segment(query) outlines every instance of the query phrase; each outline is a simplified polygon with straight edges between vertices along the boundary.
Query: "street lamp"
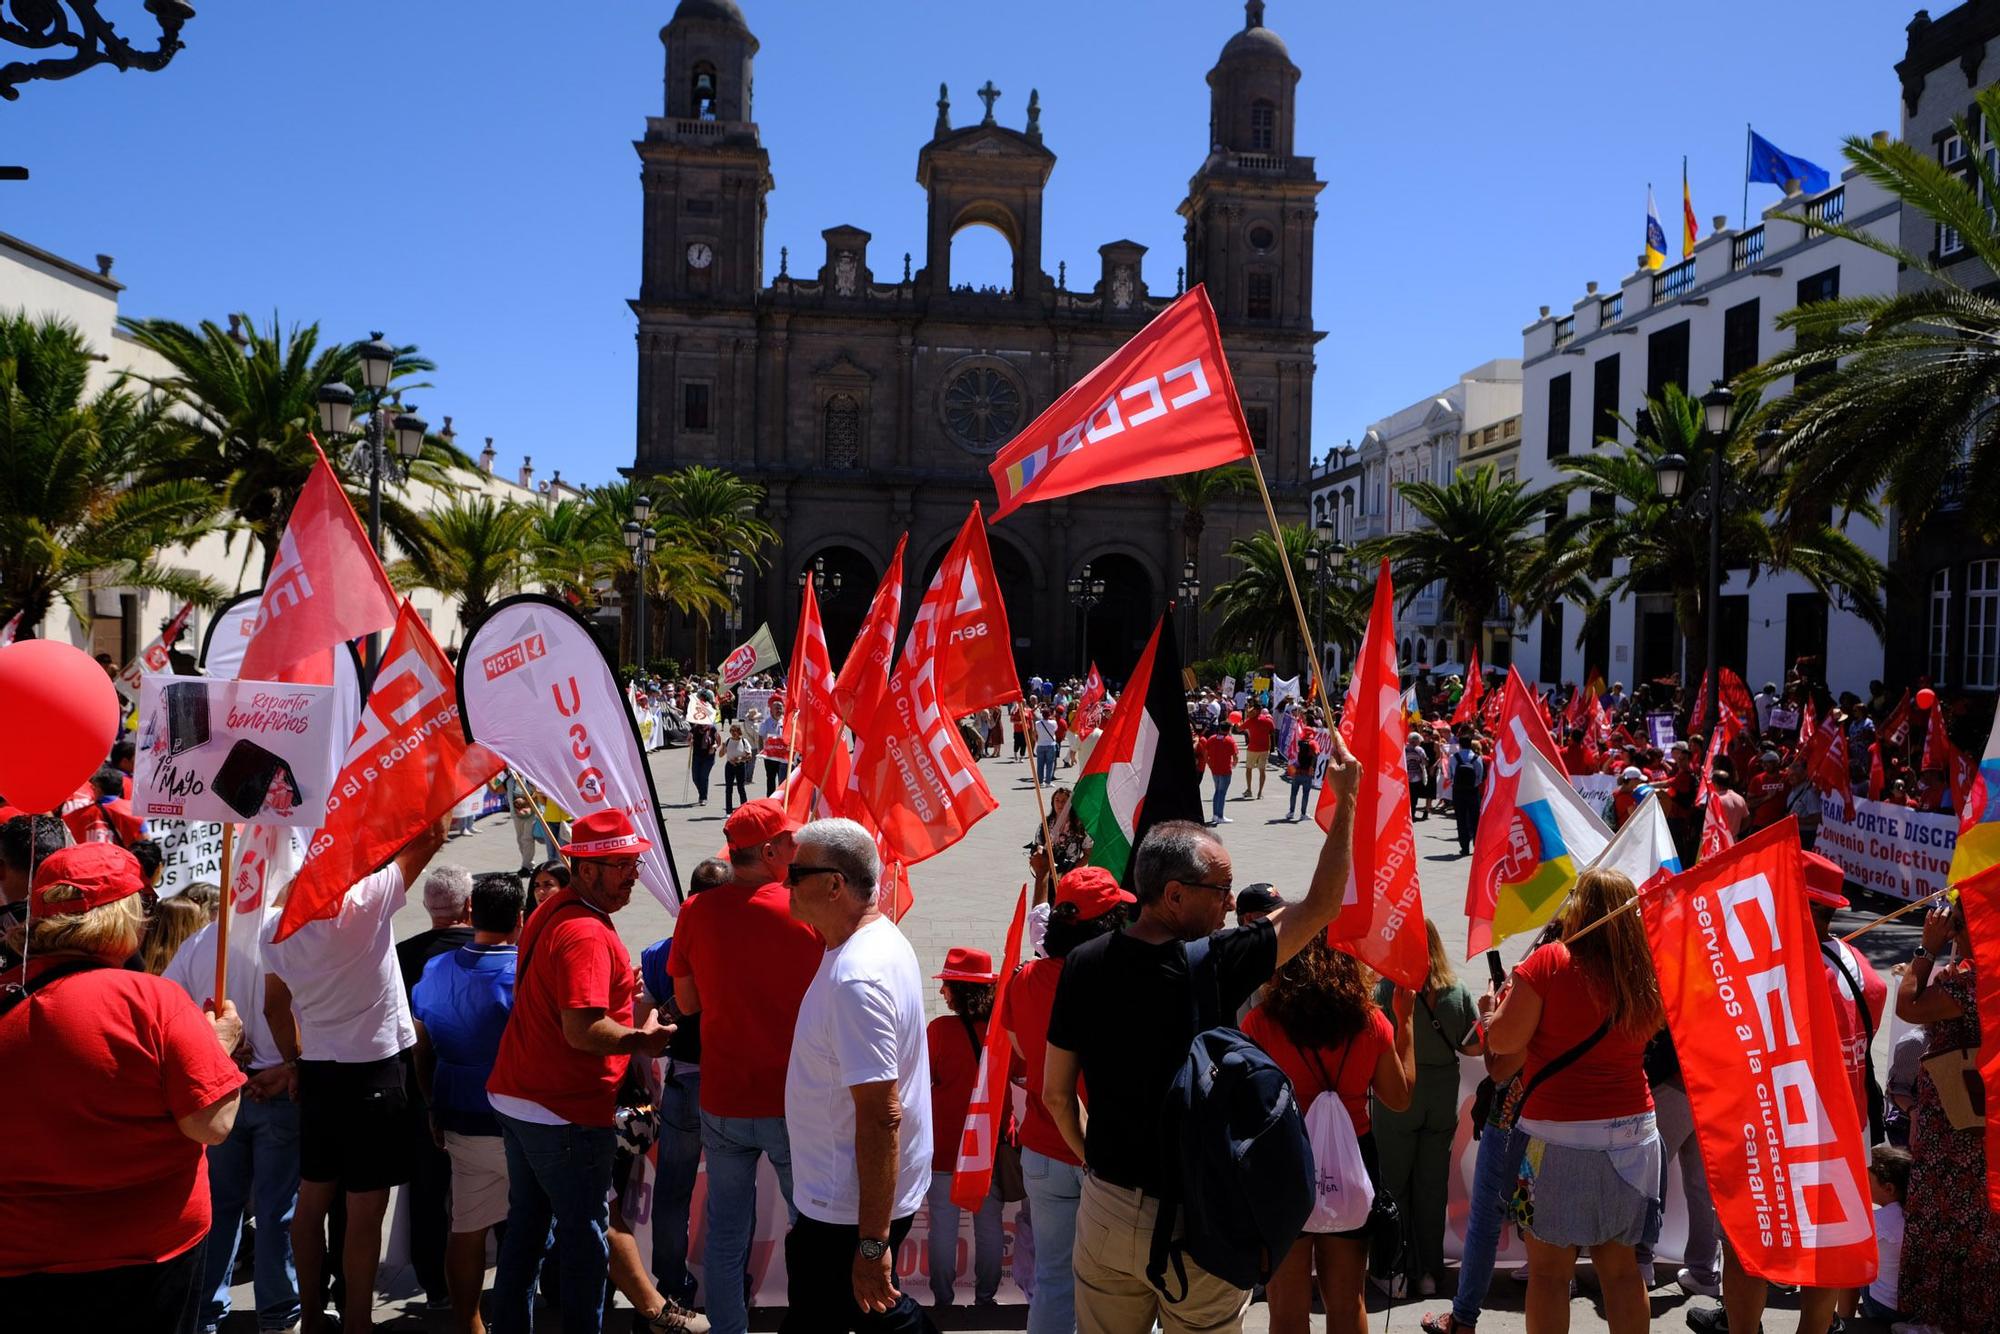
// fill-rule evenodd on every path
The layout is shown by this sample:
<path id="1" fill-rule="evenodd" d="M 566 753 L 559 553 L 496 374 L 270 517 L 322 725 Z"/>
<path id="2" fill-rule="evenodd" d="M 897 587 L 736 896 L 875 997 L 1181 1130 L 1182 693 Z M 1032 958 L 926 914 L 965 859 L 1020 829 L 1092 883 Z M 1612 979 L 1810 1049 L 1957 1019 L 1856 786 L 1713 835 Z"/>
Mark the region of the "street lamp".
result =
<path id="1" fill-rule="evenodd" d="M 815 557 L 809 569 L 801 571 L 798 577 L 799 586 L 802 592 L 810 578 L 817 600 L 823 603 L 834 601 L 839 597 L 844 587 L 844 576 L 841 571 L 827 572 L 824 555 Z"/>
<path id="2" fill-rule="evenodd" d="M 636 579 L 635 640 L 634 663 L 639 672 L 644 673 L 649 645 L 648 633 L 649 571 L 652 557 L 657 547 L 657 532 L 647 524 L 653 506 L 650 498 L 642 495 L 634 498 L 631 509 L 632 517 L 622 527 L 623 541 L 633 557 Z"/>
<path id="3" fill-rule="evenodd" d="M 1306 549 L 1304 560 L 1313 591 L 1316 678 L 1323 677 L 1325 670 L 1324 612 L 1329 590 L 1340 576 L 1347 549 L 1336 537 L 1333 522 L 1323 518 L 1314 528 L 1314 541 Z"/>
<path id="4" fill-rule="evenodd" d="M 1708 683 L 1702 717 L 1691 720 L 1691 726 L 1705 736 L 1713 737 L 1713 724 L 1719 704 L 1718 667 L 1720 625 L 1721 554 L 1724 501 L 1726 440 L 1736 396 L 1725 383 L 1717 379 L 1699 401 L 1703 412 L 1704 445 L 1708 452 L 1709 476 L 1705 500 L 1696 502 L 1697 493 L 1687 493 L 1689 462 L 1684 456 L 1671 452 L 1657 459 L 1654 466 L 1658 495 L 1671 502 L 1685 496 L 1689 506 L 1702 505 L 1708 524 L 1708 563 L 1706 592 L 1705 679 Z M 1760 436 L 1760 454 L 1765 440 Z"/>
<path id="5" fill-rule="evenodd" d="M 1102 600 L 1107 590 L 1106 580 L 1093 577 L 1091 566 L 1087 562 L 1081 569 L 1078 576 L 1074 576 L 1067 581 L 1067 589 L 1071 602 L 1079 608 L 1081 621 L 1079 677 L 1088 675 L 1088 623 L 1090 610 Z"/>
<path id="6" fill-rule="evenodd" d="M 1187 655 L 1190 659 L 1198 644 L 1198 629 L 1196 625 L 1202 588 L 1194 559 L 1185 560 L 1179 587 L 1179 597 L 1190 609 L 1187 634 L 1188 640 Z"/>

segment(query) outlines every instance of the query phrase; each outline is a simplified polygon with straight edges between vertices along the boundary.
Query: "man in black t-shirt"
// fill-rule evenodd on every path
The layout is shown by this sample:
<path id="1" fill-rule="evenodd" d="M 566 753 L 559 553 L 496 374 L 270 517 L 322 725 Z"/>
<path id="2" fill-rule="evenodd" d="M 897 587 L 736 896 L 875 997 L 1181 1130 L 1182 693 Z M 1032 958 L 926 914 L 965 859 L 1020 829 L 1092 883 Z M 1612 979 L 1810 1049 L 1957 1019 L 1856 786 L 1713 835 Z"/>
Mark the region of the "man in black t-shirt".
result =
<path id="1" fill-rule="evenodd" d="M 1133 880 L 1138 916 L 1125 930 L 1091 940 L 1068 953 L 1060 978 L 1049 1024 L 1043 1100 L 1061 1135 L 1089 1168 L 1077 1209 L 1074 1250 L 1078 1329 L 1086 1334 L 1143 1334 L 1157 1321 L 1170 1334 L 1183 1329 L 1237 1330 L 1251 1295 L 1189 1262 L 1186 1299 L 1167 1304 L 1144 1274 L 1160 1200 L 1163 1149 L 1157 1131 L 1161 1104 L 1194 1036 L 1185 942 L 1208 937 L 1221 993 L 1219 1013 L 1229 1016 L 1336 916 L 1350 869 L 1354 802 L 1360 768 L 1335 731 L 1325 777 L 1340 799 L 1307 893 L 1250 925 L 1223 929 L 1233 902 L 1231 857 L 1211 829 L 1179 820 L 1153 826 L 1135 853 Z M 1091 1092 L 1087 1130 L 1077 1098 L 1079 1074 Z"/>

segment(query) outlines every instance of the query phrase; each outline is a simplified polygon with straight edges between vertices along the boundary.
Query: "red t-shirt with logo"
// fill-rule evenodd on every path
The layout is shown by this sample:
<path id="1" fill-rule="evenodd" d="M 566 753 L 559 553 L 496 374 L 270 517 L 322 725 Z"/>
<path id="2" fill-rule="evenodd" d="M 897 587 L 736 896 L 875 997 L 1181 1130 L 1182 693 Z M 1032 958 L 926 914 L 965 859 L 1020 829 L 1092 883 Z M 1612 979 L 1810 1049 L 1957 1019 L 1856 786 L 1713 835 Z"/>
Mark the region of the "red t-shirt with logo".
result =
<path id="1" fill-rule="evenodd" d="M 1775 822 L 1784 816 L 1789 787 L 1782 773 L 1758 771 L 1749 779 L 1747 797 L 1750 807 L 1750 829 L 1760 829 Z"/>
<path id="2" fill-rule="evenodd" d="M 1643 1064 L 1645 1043 L 1615 1026 L 1580 1057 L 1542 1083 L 1529 1097 L 1520 1112 L 1523 1117 L 1554 1121 L 1594 1121 L 1634 1115 L 1652 1110 L 1653 1102 Z M 1530 1080 L 1545 1064 L 1589 1039 L 1603 1021 L 1607 1010 L 1590 991 L 1581 970 L 1574 963 L 1565 944 L 1556 941 L 1532 951 L 1514 971 L 1514 981 L 1533 990 L 1542 1002 L 1541 1016 L 1528 1047 L 1523 1076 Z"/>
<path id="3" fill-rule="evenodd" d="M 1266 714 L 1260 713 L 1256 716 L 1245 720 L 1241 727 L 1246 737 L 1247 750 L 1254 753 L 1264 753 L 1270 750 L 1275 730 L 1275 726 Z"/>
<path id="4" fill-rule="evenodd" d="M 1362 1027 L 1343 1047 L 1300 1049 L 1260 1004 L 1246 1016 L 1240 1028 L 1289 1076 L 1300 1112 L 1308 1111 L 1318 1094 L 1331 1090 L 1339 1096 L 1358 1136 L 1370 1131 L 1369 1095 L 1381 1053 L 1394 1049 L 1395 1034 L 1389 1019 L 1378 1007 L 1371 1005 Z"/>
<path id="5" fill-rule="evenodd" d="M 19 1075 L 0 1104 L 0 1142 L 7 1146 L 6 1183 L 0 1191 L 0 1278 L 32 1273 L 74 1273 L 160 1262 L 184 1253 L 211 1228 L 211 1207 L 203 1147 L 181 1133 L 176 1121 L 223 1099 L 245 1082 L 199 1009 L 177 985 L 149 974 L 105 967 L 57 980 L 20 1001 L 0 1023 L 0 1068 Z M 48 965 L 30 962 L 29 976 L 39 975 Z"/>
<path id="6" fill-rule="evenodd" d="M 752 1118 L 784 1116 L 786 1071 L 800 1004 L 825 954 L 825 944 L 814 930 L 790 917 L 788 889 L 779 881 L 752 888 L 732 883 L 711 889 L 685 902 L 676 924 L 666 969 L 672 978 L 692 977 L 700 997 L 703 1051 L 700 1109 L 716 1116 Z"/>
<path id="7" fill-rule="evenodd" d="M 1003 998 L 1000 1019 L 1017 1041 L 1025 1071 L 1026 1115 L 1019 1136 L 1022 1147 L 1074 1166 L 1080 1162 L 1061 1136 L 1042 1101 L 1049 1023 L 1063 960 L 1050 958 L 1031 961 L 1013 977 Z M 1081 1103 L 1088 1108 L 1087 1090 L 1079 1073 L 1078 1092 Z"/>
<path id="8" fill-rule="evenodd" d="M 619 1024 L 632 1024 L 635 986 L 632 962 L 609 917 L 586 904 L 568 887 L 544 902 L 529 919 L 520 941 L 514 1004 L 488 1084 L 488 1091 L 531 1101 L 573 1125 L 609 1127 L 613 1124 L 616 1089 L 630 1059 L 627 1055 L 598 1055 L 573 1048 L 563 1033 L 561 1011 L 598 1008 Z"/>

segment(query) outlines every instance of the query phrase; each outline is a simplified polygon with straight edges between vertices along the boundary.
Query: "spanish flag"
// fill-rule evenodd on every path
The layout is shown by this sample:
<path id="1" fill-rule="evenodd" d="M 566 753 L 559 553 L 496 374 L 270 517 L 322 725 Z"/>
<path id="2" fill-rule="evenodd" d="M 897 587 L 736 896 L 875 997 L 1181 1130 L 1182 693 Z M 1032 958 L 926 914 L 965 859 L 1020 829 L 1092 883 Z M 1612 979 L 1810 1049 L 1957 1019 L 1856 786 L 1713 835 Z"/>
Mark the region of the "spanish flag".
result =
<path id="1" fill-rule="evenodd" d="M 1693 256 L 1698 234 L 1698 226 L 1695 212 L 1692 204 L 1690 188 L 1687 175 L 1686 160 L 1684 156 L 1683 163 L 1683 231 L 1682 254 L 1683 259 Z"/>
<path id="2" fill-rule="evenodd" d="M 1663 267 L 1665 259 L 1665 246 L 1664 231 L 1658 215 L 1658 210 L 1653 190 L 1649 183 L 1645 231 L 1644 262 L 1646 269 L 1655 270 Z"/>

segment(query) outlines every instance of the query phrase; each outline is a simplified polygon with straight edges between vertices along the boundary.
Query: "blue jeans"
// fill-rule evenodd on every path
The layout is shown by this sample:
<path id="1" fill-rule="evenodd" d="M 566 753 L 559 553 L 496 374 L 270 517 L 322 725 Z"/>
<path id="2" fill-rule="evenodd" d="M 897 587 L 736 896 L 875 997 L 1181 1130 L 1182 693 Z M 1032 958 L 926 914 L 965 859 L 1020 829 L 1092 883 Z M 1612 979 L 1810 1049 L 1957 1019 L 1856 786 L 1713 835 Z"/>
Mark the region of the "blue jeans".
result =
<path id="1" fill-rule="evenodd" d="M 721 1117 L 701 1112 L 702 1144 L 707 1157 L 706 1236 L 704 1262 L 706 1309 L 713 1334 L 746 1334 L 748 1311 L 745 1282 L 757 1218 L 757 1168 L 760 1155 L 771 1159 L 792 1222 L 798 1219 L 792 1204 L 791 1150 L 783 1117 L 747 1118 Z"/>
<path id="2" fill-rule="evenodd" d="M 610 1127 L 537 1124 L 500 1114 L 509 1175 L 509 1207 L 506 1234 L 501 1246 L 492 1291 L 493 1326 L 510 1334 L 530 1334 L 534 1327 L 532 1292 L 546 1252 L 553 1243 L 558 1260 L 562 1323 L 565 1334 L 599 1334 L 608 1270 L 609 1197 L 616 1135 Z"/>
<path id="3" fill-rule="evenodd" d="M 230 1279 L 246 1208 L 254 1209 L 257 1231 L 254 1290 L 260 1329 L 281 1330 L 299 1321 L 301 1310 L 289 1231 L 299 1190 L 299 1108 L 289 1097 L 279 1097 L 264 1103 L 242 1098 L 232 1132 L 223 1143 L 207 1148 L 207 1162 L 213 1219 L 204 1256 L 199 1291 L 205 1294 L 200 1323 L 205 1330 L 215 1328 L 231 1313 Z"/>
<path id="4" fill-rule="evenodd" d="M 1214 821 L 1218 823 L 1223 820 L 1225 813 L 1225 799 L 1233 778 L 1233 773 L 1217 773 L 1213 775 L 1214 783 L 1212 803 Z"/>
<path id="5" fill-rule="evenodd" d="M 1027 1334 L 1072 1334 L 1076 1327 L 1072 1255 L 1083 1174 L 1078 1167 L 1024 1148 L 1022 1161 L 1026 1190 L 1035 1228 L 1035 1289 L 1029 1305 Z"/>
<path id="6" fill-rule="evenodd" d="M 1058 748 L 1055 744 L 1037 744 L 1035 751 L 1038 781 L 1045 787 L 1055 783 Z"/>
<path id="7" fill-rule="evenodd" d="M 958 1263 L 960 1207 L 950 1199 L 954 1172 L 934 1170 L 926 1204 L 929 1217 L 928 1250 L 929 1282 L 935 1307 L 953 1306 Z M 994 1301 L 1001 1278 L 1001 1263 L 1004 1244 L 1002 1217 L 1003 1204 L 997 1193 L 989 1193 L 974 1215 L 974 1246 L 975 1302 Z"/>
<path id="8" fill-rule="evenodd" d="M 1286 778 L 1291 790 L 1288 799 L 1288 818 L 1295 813 L 1302 817 L 1312 816 L 1312 807 L 1313 777 L 1309 774 Z"/>
<path id="9" fill-rule="evenodd" d="M 1489 1124 L 1481 1134 L 1468 1206 L 1467 1227 L 1452 1314 L 1458 1325 L 1475 1326 L 1489 1286 L 1503 1223 L 1501 1206 L 1516 1181 L 1526 1137 L 1517 1131 L 1503 1131 Z"/>
<path id="10" fill-rule="evenodd" d="M 699 1104 L 700 1071 L 676 1071 L 670 1067 L 663 1081 L 657 1159 L 658 1175 L 652 1207 L 653 1235 L 652 1263 L 655 1281 L 661 1293 L 685 1305 L 693 1305 L 696 1285 L 686 1268 L 691 1198 L 702 1150 Z"/>

